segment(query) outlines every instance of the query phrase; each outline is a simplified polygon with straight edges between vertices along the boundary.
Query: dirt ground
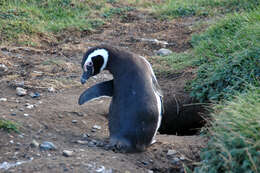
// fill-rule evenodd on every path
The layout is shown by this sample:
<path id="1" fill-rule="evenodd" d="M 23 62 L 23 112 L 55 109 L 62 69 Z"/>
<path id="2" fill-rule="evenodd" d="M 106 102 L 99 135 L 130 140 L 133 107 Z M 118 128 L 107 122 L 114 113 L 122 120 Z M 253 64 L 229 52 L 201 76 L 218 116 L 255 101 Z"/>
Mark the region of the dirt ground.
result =
<path id="1" fill-rule="evenodd" d="M 77 105 L 77 100 L 80 94 L 88 87 L 98 82 L 109 79 L 111 75 L 105 72 L 89 80 L 86 85 L 82 86 L 79 81 L 81 72 L 80 64 L 83 53 L 90 47 L 101 43 L 105 43 L 120 47 L 144 56 L 152 63 L 148 56 L 156 55 L 154 51 L 164 47 L 176 52 L 181 52 L 190 48 L 189 42 L 192 31 L 190 27 L 195 22 L 195 18 L 189 18 L 166 21 L 157 20 L 152 16 L 142 11 L 131 11 L 123 18 L 116 17 L 107 22 L 102 28 L 90 33 L 66 32 L 58 36 L 59 44 L 42 40 L 44 46 L 39 48 L 19 47 L 0 47 L 0 62 L 7 66 L 8 70 L 0 74 L 0 98 L 7 98 L 7 101 L 0 102 L 0 118 L 12 120 L 18 123 L 20 127 L 20 133 L 10 133 L 0 130 L 0 172 L 94 172 L 110 173 L 119 172 L 125 173 L 134 172 L 170 172 L 184 172 L 183 165 L 193 168 L 199 158 L 199 150 L 205 142 L 201 137 L 196 135 L 188 136 L 162 135 L 158 134 L 156 138 L 157 142 L 142 153 L 128 154 L 118 153 L 107 149 L 105 145 L 108 141 L 108 123 L 106 119 L 110 99 L 104 98 L 89 102 L 81 106 Z M 181 95 L 187 94 L 184 90 L 185 82 L 194 76 L 193 69 L 186 69 L 183 71 L 179 71 L 171 77 L 159 77 L 160 84 L 164 90 L 170 90 Z M 55 144 L 56 150 L 45 151 L 31 145 L 33 139 L 40 144 L 44 141 L 49 141 Z M 35 92 L 41 93 L 39 98 L 33 98 L 29 95 L 18 97 L 15 89 L 18 85 L 27 89 L 28 93 Z M 10 164 L 15 163 L 18 164 L 8 169 L 1 168 L 5 162 Z M 68 158 L 62 154 L 64 150 L 74 151 Z M 28 109 L 28 105 L 34 105 L 32 109 Z M 160 42 L 151 40 L 156 38 Z"/>

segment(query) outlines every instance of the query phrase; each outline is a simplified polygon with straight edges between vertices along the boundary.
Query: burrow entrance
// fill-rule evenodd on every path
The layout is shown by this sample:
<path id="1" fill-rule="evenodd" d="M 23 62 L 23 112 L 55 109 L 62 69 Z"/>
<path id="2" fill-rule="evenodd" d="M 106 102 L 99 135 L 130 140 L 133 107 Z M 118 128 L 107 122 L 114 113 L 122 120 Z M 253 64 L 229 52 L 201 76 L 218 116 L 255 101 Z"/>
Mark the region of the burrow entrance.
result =
<path id="1" fill-rule="evenodd" d="M 208 112 L 207 113 L 206 105 L 197 101 L 190 97 L 189 92 L 185 90 L 186 82 L 192 80 L 194 73 L 188 71 L 174 76 L 163 77 L 163 78 L 159 76 L 159 83 L 163 92 L 163 101 L 164 109 L 163 113 L 162 122 L 159 131 L 161 134 L 176 135 L 182 136 L 189 135 L 194 135 L 198 134 L 201 128 L 205 125 Z"/>

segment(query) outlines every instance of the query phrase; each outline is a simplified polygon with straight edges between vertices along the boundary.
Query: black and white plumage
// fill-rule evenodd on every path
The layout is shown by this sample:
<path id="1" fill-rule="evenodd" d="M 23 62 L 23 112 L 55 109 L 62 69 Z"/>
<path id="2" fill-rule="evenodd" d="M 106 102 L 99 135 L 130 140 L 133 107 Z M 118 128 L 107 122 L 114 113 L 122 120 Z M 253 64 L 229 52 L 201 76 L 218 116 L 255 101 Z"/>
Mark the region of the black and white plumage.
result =
<path id="1" fill-rule="evenodd" d="M 108 96 L 112 97 L 109 112 L 109 121 L 110 145 L 113 146 L 122 151 L 129 152 L 144 151 L 150 144 L 154 142 L 154 138 L 161 122 L 162 110 L 162 93 L 150 64 L 145 58 L 120 49 L 105 45 L 99 45 L 101 46 L 94 47 L 88 50 L 84 56 L 82 62 L 83 74 L 81 78 L 82 85 L 84 84 L 88 78 L 97 74 L 104 70 L 108 70 L 113 76 L 113 80 L 100 83 L 89 88 L 80 95 L 79 102 L 80 105 L 95 98 L 103 96 Z"/>

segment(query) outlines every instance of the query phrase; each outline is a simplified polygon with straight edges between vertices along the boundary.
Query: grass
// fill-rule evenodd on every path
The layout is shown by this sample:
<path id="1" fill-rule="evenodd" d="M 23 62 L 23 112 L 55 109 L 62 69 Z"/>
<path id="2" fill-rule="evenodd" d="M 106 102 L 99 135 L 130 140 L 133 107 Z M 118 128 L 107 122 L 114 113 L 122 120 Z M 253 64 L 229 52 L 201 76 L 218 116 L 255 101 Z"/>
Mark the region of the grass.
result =
<path id="1" fill-rule="evenodd" d="M 191 85 L 192 90 L 191 95 L 200 101 L 203 102 L 211 100 L 229 99 L 237 91 L 242 92 L 247 89 L 247 84 L 259 85 L 260 69 L 260 14 L 259 10 L 248 13 L 245 13 L 229 15 L 225 18 L 207 29 L 204 33 L 197 35 L 193 35 L 192 44 L 194 48 L 193 51 L 196 57 L 200 61 L 196 62 L 199 67 L 196 78 Z"/>
<path id="2" fill-rule="evenodd" d="M 150 2 L 147 0 L 130 0 L 126 1 L 118 0 L 102 0 L 98 1 L 92 0 L 85 1 L 79 0 L 41 0 L 37 1 L 31 0 L 0 0 L 0 44 L 12 44 L 36 46 L 40 46 L 40 40 L 44 36 L 53 41 L 57 41 L 54 37 L 66 30 L 71 31 L 92 31 L 102 26 L 106 20 L 116 15 L 124 16 L 125 13 L 136 8 L 147 7 L 154 3 Z"/>
<path id="3" fill-rule="evenodd" d="M 17 132 L 18 133 L 19 132 L 18 125 L 15 123 L 9 120 L 0 119 L 0 129 L 2 129 L 6 131 L 10 132 L 14 131 L 12 132 Z"/>
<path id="4" fill-rule="evenodd" d="M 22 40 L 24 36 L 30 37 L 40 33 L 55 33 L 65 29 L 75 28 L 81 30 L 91 30 L 92 28 L 93 19 L 87 19 L 90 15 L 91 10 L 88 3 L 84 1 L 79 1 L 75 2 L 71 0 L 44 0 L 38 1 L 26 0 L 22 1 L 16 0 L 1 0 L 0 11 L 0 43 L 18 40 Z"/>
<path id="5" fill-rule="evenodd" d="M 157 14 L 159 16 L 162 18 L 175 17 L 199 16 L 210 16 L 218 14 L 224 14 L 232 12 L 245 11 L 249 11 L 260 5 L 260 1 L 258 0 L 205 0 L 167 0 L 166 2 L 158 6 L 154 7 Z"/>
<path id="6" fill-rule="evenodd" d="M 165 56 L 161 56 L 153 57 L 153 61 L 155 62 L 154 66 L 155 70 L 159 73 L 162 73 L 168 71 L 170 74 L 170 71 L 178 71 L 184 69 L 188 67 L 194 66 L 195 61 L 196 59 L 190 50 L 186 52 L 178 53 L 173 52 L 172 54 Z"/>
<path id="7" fill-rule="evenodd" d="M 240 94 L 231 101 L 215 106 L 214 111 L 211 115 L 214 121 L 211 122 L 211 127 L 207 130 L 207 134 L 210 138 L 206 148 L 203 149 L 201 156 L 202 161 L 200 166 L 195 169 L 194 173 L 203 173 L 232 172 L 236 173 L 245 172 L 260 172 L 260 124 L 260 88 L 252 87 L 245 93 Z"/>

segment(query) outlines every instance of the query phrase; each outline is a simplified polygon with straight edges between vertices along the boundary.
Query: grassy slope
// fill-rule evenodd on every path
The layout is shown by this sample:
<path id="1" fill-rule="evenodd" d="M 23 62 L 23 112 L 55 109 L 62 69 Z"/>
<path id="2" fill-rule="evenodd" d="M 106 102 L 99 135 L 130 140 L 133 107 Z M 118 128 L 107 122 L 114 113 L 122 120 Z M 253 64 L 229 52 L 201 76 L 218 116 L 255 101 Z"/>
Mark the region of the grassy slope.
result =
<path id="1" fill-rule="evenodd" d="M 233 0 L 228 1 L 216 0 L 181 1 L 177 0 L 175 1 L 168 1 L 157 9 L 159 14 L 166 18 L 170 18 L 182 16 L 198 16 L 225 15 L 225 17 L 209 27 L 205 32 L 198 34 L 192 36 L 192 49 L 184 53 L 175 53 L 169 56 L 161 57 L 159 62 L 166 64 L 174 69 L 183 68 L 190 66 L 198 66 L 197 78 L 189 85 L 190 87 L 192 96 L 203 102 L 209 101 L 230 100 L 216 105 L 212 114 L 213 121 L 210 123 L 213 125 L 204 131 L 209 138 L 208 144 L 203 150 L 201 154 L 201 163 L 195 170 L 196 173 L 241 172 L 260 172 L 260 138 L 259 134 L 260 126 L 260 92 L 259 88 L 260 70 L 260 13 L 259 7 L 260 1 L 256 0 L 245 1 Z"/>
<path id="2" fill-rule="evenodd" d="M 203 159 L 202 165 L 195 170 L 196 173 L 206 173 L 229 172 L 234 172 L 238 173 L 247 172 L 255 172 L 255 173 L 260 171 L 260 128 L 260 88 L 250 88 L 247 92 L 243 94 L 239 94 L 233 101 L 218 105 L 215 106 L 215 111 L 211 114 L 213 118 L 212 125 L 208 131 L 208 135 L 210 138 L 209 142 L 206 148 L 202 151 L 201 155 L 202 161 Z"/>
<path id="3" fill-rule="evenodd" d="M 126 11 L 136 8 L 150 6 L 152 3 L 147 0 L 138 1 L 134 0 L 123 1 L 115 0 L 101 0 L 97 1 L 93 0 L 84 1 L 78 0 L 41 0 L 37 1 L 31 0 L 0 0 L 0 44 L 12 44 L 36 46 L 40 45 L 39 41 L 44 37 L 55 41 L 55 36 L 60 33 L 66 30 L 75 31 L 90 31 L 98 27 L 102 26 L 105 20 L 116 14 L 122 14 Z"/>
<path id="4" fill-rule="evenodd" d="M 249 83 L 254 85 L 258 85 L 260 73 L 260 64 L 259 60 L 260 56 L 260 14 L 259 10 L 247 13 L 229 15 L 214 25 L 208 28 L 206 32 L 199 35 L 193 35 L 192 44 L 194 47 L 194 53 L 200 61 L 197 78 L 192 83 L 192 96 L 201 101 L 226 99 L 233 95 L 236 91 L 243 92 L 247 87 L 245 86 Z"/>
<path id="5" fill-rule="evenodd" d="M 190 66 L 199 66 L 198 75 L 188 88 L 191 88 L 191 95 L 201 102 L 212 100 L 216 101 L 229 98 L 231 96 L 237 91 L 243 92 L 247 87 L 245 86 L 249 83 L 254 85 L 258 85 L 260 73 L 260 64 L 259 60 L 260 54 L 260 11 L 258 7 L 253 5 L 260 3 L 257 1 L 247 1 L 246 6 L 244 1 L 229 1 L 228 3 L 220 0 L 208 1 L 198 0 L 193 2 L 195 7 L 201 5 L 210 5 L 211 8 L 207 8 L 218 15 L 222 12 L 222 8 L 239 11 L 241 12 L 233 12 L 228 14 L 216 23 L 210 26 L 205 32 L 198 34 L 194 34 L 191 41 L 192 47 L 194 48 L 184 53 L 174 53 L 168 56 L 159 58 L 158 62 L 171 69 L 178 70 Z M 178 7 L 185 7 L 188 3 L 185 1 L 180 1 L 169 1 L 166 3 L 168 10 L 173 10 Z M 157 14 L 160 14 L 164 12 L 164 8 L 159 8 Z M 180 16 L 174 13 L 169 13 L 170 17 Z M 170 70 L 167 67 L 167 72 Z"/>
<path id="6" fill-rule="evenodd" d="M 246 10 L 247 11 L 252 9 L 260 4 L 259 0 L 205 0 L 167 0 L 166 2 L 161 5 L 155 7 L 158 11 L 159 15 L 162 17 L 170 18 L 175 17 L 196 16 L 203 16 L 216 15 L 228 13 L 236 11 Z"/>

